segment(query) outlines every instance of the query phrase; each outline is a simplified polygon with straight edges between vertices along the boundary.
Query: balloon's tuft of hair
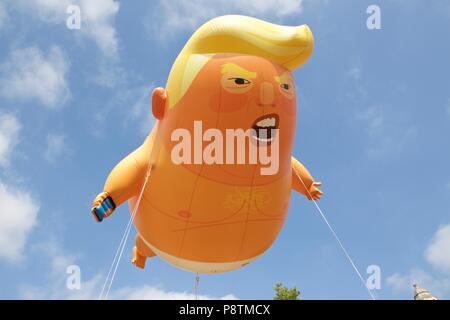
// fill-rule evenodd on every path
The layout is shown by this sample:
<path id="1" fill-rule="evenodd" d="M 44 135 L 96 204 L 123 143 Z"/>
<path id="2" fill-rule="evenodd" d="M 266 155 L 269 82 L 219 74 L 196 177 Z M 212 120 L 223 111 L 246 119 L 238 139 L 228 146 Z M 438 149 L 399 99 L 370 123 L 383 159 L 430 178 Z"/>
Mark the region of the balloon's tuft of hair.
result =
<path id="1" fill-rule="evenodd" d="M 167 84 L 167 88 L 171 97 L 170 105 L 173 106 L 182 96 L 196 73 L 214 54 L 225 53 L 260 56 L 279 64 L 291 71 L 300 67 L 308 60 L 312 53 L 314 46 L 314 39 L 311 31 L 307 25 L 293 26 L 286 26 L 274 24 L 248 16 L 232 15 L 227 15 L 211 19 L 196 30 L 187 42 L 176 59 L 170 72 Z M 192 59 L 193 54 L 201 57 Z M 190 76 L 186 82 L 186 74 Z"/>

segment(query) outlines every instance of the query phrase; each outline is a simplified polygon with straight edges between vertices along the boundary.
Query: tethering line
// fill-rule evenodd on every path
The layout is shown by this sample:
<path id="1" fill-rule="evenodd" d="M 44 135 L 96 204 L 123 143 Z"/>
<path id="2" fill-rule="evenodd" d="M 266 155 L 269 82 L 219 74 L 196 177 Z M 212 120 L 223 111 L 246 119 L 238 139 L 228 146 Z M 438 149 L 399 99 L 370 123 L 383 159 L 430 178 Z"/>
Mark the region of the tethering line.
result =
<path id="1" fill-rule="evenodd" d="M 199 287 L 200 277 L 198 271 L 196 274 L 194 285 L 194 294 L 195 300 L 199 300 Z"/>
<path id="2" fill-rule="evenodd" d="M 133 211 L 131 215 L 128 223 L 118 247 L 107 276 L 103 285 L 101 292 L 99 296 L 99 300 L 105 300 L 107 299 L 115 277 L 120 261 L 122 257 L 125 246 L 133 224 L 134 219 L 137 213 L 146 185 L 151 174 L 152 166 L 149 166 L 145 178 L 144 183 L 141 189 L 139 196 L 137 200 Z M 105 289 L 107 285 L 106 294 Z"/>
<path id="3" fill-rule="evenodd" d="M 357 267 L 350 255 L 346 249 L 338 236 L 334 230 L 323 212 L 319 206 L 310 193 L 309 190 L 300 175 L 294 170 L 297 176 L 300 180 L 309 196 L 310 200 L 313 201 L 314 204 L 317 210 L 328 227 L 334 237 L 338 243 L 348 260 L 357 274 L 363 285 L 366 289 L 370 296 L 372 300 L 376 300 L 373 294 L 369 288 L 368 288 L 366 283 L 360 272 Z"/>

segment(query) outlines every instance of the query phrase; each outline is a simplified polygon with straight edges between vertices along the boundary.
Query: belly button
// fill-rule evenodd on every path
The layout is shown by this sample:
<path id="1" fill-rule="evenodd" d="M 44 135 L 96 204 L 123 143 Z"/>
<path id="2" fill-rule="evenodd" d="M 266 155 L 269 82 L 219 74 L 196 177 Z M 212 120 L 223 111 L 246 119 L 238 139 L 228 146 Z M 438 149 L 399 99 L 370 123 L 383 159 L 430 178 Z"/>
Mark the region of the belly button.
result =
<path id="1" fill-rule="evenodd" d="M 182 210 L 178 212 L 178 215 L 184 218 L 189 218 L 191 215 L 192 214 L 188 211 L 186 210 Z"/>

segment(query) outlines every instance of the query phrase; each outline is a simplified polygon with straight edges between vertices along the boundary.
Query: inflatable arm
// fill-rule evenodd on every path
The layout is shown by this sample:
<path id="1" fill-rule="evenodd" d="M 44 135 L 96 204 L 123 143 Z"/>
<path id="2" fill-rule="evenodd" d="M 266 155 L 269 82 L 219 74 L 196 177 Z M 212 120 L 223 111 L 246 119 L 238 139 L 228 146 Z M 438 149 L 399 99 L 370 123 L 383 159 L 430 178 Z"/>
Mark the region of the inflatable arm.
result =
<path id="1" fill-rule="evenodd" d="M 150 156 L 156 133 L 156 126 L 142 145 L 126 157 L 116 165 L 109 175 L 104 186 L 104 191 L 94 199 L 91 212 L 99 223 L 106 217 L 112 214 L 116 207 L 133 197 L 138 195 L 144 181 L 148 166 Z"/>
<path id="2" fill-rule="evenodd" d="M 144 182 L 150 164 L 154 163 L 158 148 L 156 144 L 156 139 L 158 128 L 157 122 L 149 135 L 142 145 L 116 165 L 109 175 L 105 184 L 103 192 L 97 195 L 93 202 L 91 212 L 96 220 L 100 222 L 106 217 L 112 214 L 116 207 L 121 205 L 122 203 L 139 194 Z M 153 90 L 152 97 L 152 112 L 157 120 L 163 120 L 167 98 L 166 91 L 162 88 L 158 87 Z"/>
<path id="3" fill-rule="evenodd" d="M 309 172 L 303 164 L 299 161 L 293 157 L 292 157 L 291 161 L 292 165 L 292 189 L 306 196 L 310 200 L 319 200 L 324 192 L 318 189 L 322 182 L 315 182 L 313 178 Z"/>

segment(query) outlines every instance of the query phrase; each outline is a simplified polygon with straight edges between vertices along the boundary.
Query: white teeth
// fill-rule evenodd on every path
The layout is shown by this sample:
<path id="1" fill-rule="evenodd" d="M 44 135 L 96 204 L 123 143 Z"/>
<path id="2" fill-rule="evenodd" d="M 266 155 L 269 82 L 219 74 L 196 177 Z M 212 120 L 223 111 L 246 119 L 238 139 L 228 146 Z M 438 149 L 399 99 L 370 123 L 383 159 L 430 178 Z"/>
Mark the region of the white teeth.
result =
<path id="1" fill-rule="evenodd" d="M 259 127 L 275 127 L 276 123 L 276 122 L 275 118 L 271 117 L 272 118 L 266 118 L 257 122 L 256 125 Z"/>

